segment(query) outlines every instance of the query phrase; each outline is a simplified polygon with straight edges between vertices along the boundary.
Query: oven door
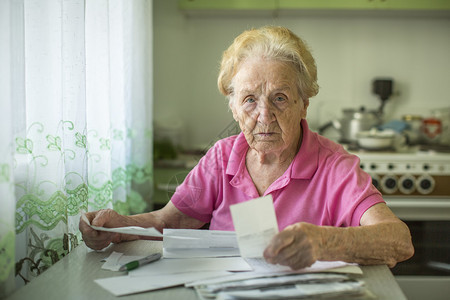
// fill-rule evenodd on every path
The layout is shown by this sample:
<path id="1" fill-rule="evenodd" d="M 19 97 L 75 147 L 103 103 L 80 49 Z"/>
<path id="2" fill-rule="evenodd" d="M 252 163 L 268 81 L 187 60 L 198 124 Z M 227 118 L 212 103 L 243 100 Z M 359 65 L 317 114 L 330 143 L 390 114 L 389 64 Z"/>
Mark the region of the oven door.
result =
<path id="1" fill-rule="evenodd" d="M 450 294 L 450 198 L 431 198 L 419 197 L 415 198 L 393 197 L 385 197 L 386 202 L 396 215 L 406 223 L 411 231 L 412 239 L 415 249 L 415 253 L 412 258 L 404 262 L 399 263 L 392 271 L 396 279 L 409 300 L 420 299 L 447 299 Z"/>

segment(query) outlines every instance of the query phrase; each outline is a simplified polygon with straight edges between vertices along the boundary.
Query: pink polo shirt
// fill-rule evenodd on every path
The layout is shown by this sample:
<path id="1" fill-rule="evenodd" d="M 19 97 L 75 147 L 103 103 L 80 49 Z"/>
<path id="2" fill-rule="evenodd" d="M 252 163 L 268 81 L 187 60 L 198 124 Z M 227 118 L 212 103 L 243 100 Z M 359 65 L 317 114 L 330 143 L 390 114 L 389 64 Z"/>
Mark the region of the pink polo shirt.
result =
<path id="1" fill-rule="evenodd" d="M 285 173 L 269 186 L 264 195 L 272 194 L 276 214 L 280 230 L 296 222 L 306 222 L 318 225 L 325 225 L 343 227 L 360 225 L 360 218 L 366 210 L 377 203 L 384 202 L 380 193 L 371 183 L 371 177 L 359 167 L 359 158 L 346 152 L 343 147 L 309 130 L 306 120 L 302 120 L 303 140 L 299 151 Z M 245 166 L 245 157 L 249 147 L 244 136 L 241 132 L 239 135 L 226 138 L 217 142 L 199 162 L 177 189 L 171 200 L 174 205 L 182 212 L 206 223 L 210 222 L 210 230 L 234 230 L 229 206 L 238 203 L 260 197 Z"/>

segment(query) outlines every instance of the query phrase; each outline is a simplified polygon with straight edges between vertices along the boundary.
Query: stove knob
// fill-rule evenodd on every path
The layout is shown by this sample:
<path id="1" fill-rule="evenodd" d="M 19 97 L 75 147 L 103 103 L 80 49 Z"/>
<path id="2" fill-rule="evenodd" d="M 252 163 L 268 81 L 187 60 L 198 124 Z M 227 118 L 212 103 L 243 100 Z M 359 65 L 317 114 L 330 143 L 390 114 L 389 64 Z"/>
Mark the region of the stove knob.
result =
<path id="1" fill-rule="evenodd" d="M 419 193 L 424 194 L 429 194 L 433 191 L 435 186 L 435 182 L 433 178 L 431 176 L 424 174 L 426 175 L 421 175 L 417 180 L 417 189 Z"/>
<path id="2" fill-rule="evenodd" d="M 388 194 L 391 194 L 397 191 L 398 187 L 397 182 L 397 178 L 393 175 L 387 175 L 383 177 L 381 181 L 381 186 L 383 191 Z"/>
<path id="3" fill-rule="evenodd" d="M 378 176 L 379 175 L 374 174 L 370 174 L 370 175 L 372 179 L 372 183 L 380 192 L 381 190 L 380 184 L 380 180 Z"/>
<path id="4" fill-rule="evenodd" d="M 415 189 L 415 179 L 413 176 L 409 175 L 403 175 L 399 180 L 399 189 L 402 193 L 407 194 L 411 194 Z"/>

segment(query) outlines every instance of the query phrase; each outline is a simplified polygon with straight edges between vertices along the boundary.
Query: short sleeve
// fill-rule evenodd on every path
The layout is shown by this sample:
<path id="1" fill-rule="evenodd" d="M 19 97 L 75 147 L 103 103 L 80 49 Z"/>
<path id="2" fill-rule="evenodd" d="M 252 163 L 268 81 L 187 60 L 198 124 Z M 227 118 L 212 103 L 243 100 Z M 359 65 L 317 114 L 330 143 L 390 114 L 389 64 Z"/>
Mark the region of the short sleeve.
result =
<path id="1" fill-rule="evenodd" d="M 328 168 L 330 170 L 329 177 L 329 187 L 333 188 L 332 196 L 327 203 L 328 207 L 328 212 L 334 226 L 360 226 L 360 219 L 367 209 L 378 203 L 385 203 L 381 194 L 372 183 L 371 176 L 365 172 L 360 167 L 360 162 L 357 156 L 350 154 L 344 154 L 339 156 Z"/>
<path id="2" fill-rule="evenodd" d="M 206 223 L 210 222 L 218 196 L 221 179 L 223 175 L 222 157 L 220 148 L 217 144 L 212 148 L 201 158 L 199 162 L 187 176 L 182 184 L 178 186 L 174 194 L 171 199 L 171 202 L 182 212 L 187 215 Z"/>

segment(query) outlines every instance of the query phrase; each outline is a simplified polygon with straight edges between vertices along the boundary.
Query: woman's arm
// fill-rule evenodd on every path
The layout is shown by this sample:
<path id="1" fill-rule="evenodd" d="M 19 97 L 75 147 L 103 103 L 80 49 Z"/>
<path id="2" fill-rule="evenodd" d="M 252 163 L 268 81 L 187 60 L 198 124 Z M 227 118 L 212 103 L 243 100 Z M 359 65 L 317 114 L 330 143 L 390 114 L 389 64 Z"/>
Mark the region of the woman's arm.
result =
<path id="1" fill-rule="evenodd" d="M 318 226 L 307 223 L 298 223 L 290 226 L 275 236 L 264 252 L 264 256 L 268 262 L 286 265 L 294 269 L 299 269 L 312 265 L 316 260 L 331 261 L 338 260 L 366 265 L 381 264 L 386 264 L 390 267 L 394 267 L 396 263 L 410 258 L 414 253 L 410 232 L 406 224 L 396 217 L 384 203 L 379 203 L 368 209 L 361 218 L 360 227 L 344 227 Z"/>
<path id="2" fill-rule="evenodd" d="M 121 215 L 111 209 L 107 209 L 85 213 L 91 224 L 96 226 L 113 227 L 138 226 L 146 228 L 153 227 L 162 232 L 163 228 L 201 228 L 205 223 L 183 213 L 179 210 L 170 201 L 165 207 L 159 210 L 141 214 L 128 216 Z M 97 231 L 88 226 L 82 219 L 80 219 L 79 228 L 82 234 L 83 239 L 87 246 L 93 249 L 98 250 L 102 249 L 108 246 L 111 242 L 116 243 L 124 241 L 136 240 L 140 236 L 107 232 L 101 231 Z"/>

